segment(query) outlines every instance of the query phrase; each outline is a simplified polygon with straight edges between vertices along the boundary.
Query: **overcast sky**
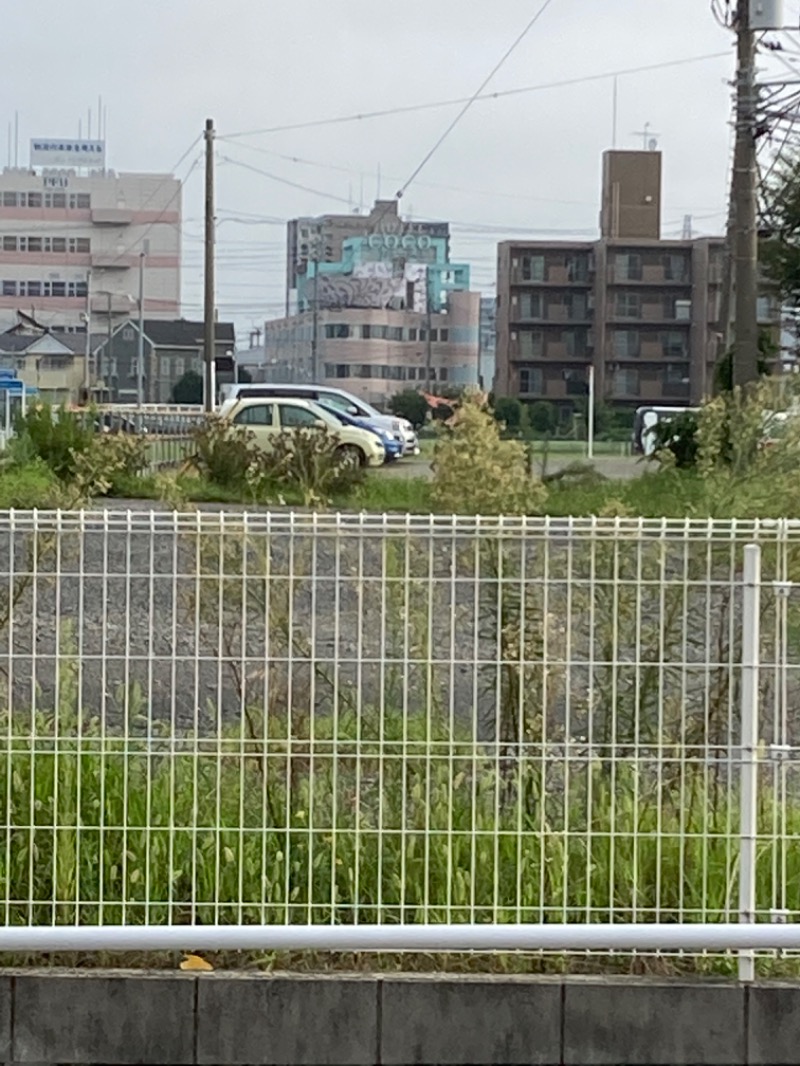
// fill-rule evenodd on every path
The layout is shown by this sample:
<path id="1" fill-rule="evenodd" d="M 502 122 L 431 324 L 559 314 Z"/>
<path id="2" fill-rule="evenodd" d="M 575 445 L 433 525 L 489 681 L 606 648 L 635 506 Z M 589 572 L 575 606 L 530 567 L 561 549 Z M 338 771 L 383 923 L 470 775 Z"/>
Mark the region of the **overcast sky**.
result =
<path id="1" fill-rule="evenodd" d="M 0 96 L 7 106 L 6 123 L 19 111 L 21 160 L 31 136 L 75 136 L 101 93 L 107 109 L 109 164 L 117 170 L 174 171 L 184 178 L 184 314 L 201 315 L 202 165 L 200 136 L 206 117 L 214 118 L 219 134 L 217 188 L 220 316 L 234 319 L 244 340 L 250 327 L 278 314 L 283 304 L 284 219 L 368 205 L 379 190 L 386 197 L 403 185 L 458 111 L 458 105 L 290 131 L 237 134 L 471 96 L 541 4 L 541 0 L 408 0 L 400 5 L 383 0 L 140 0 L 133 5 L 95 0 L 7 0 L 3 5 L 4 60 L 0 72 Z M 553 0 L 544 15 L 489 86 L 499 92 L 722 53 L 718 58 L 622 76 L 618 80 L 617 146 L 639 148 L 647 122 L 664 154 L 664 236 L 679 235 L 684 216 L 692 213 L 696 231 L 717 234 L 723 228 L 730 142 L 729 117 L 734 40 L 713 18 L 707 0 Z M 557 231 L 577 237 L 597 235 L 601 152 L 612 145 L 613 81 L 607 78 L 476 102 L 403 197 L 404 214 L 453 221 L 455 258 L 473 264 L 474 287 L 492 292 L 496 241 L 510 236 Z M 798 25 L 798 1 L 787 2 L 787 15 Z"/>

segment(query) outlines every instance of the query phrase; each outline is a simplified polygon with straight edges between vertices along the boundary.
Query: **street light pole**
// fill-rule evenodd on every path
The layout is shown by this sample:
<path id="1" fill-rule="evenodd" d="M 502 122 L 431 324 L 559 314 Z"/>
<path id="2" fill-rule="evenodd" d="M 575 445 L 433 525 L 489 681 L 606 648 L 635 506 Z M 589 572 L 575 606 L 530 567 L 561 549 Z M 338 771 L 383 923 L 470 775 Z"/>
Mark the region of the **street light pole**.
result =
<path id="1" fill-rule="evenodd" d="M 142 250 L 139 257 L 139 303 L 137 357 L 137 404 L 141 412 L 145 400 L 144 393 L 145 376 L 144 371 L 144 279 L 146 252 Z"/>
<path id="2" fill-rule="evenodd" d="M 92 357 L 91 344 L 91 270 L 87 270 L 87 277 L 86 302 L 85 320 L 86 330 L 84 354 L 85 361 L 84 372 L 84 382 L 85 402 L 89 403 L 91 388 L 91 361 Z"/>
<path id="3" fill-rule="evenodd" d="M 587 441 L 587 459 L 592 460 L 594 456 L 594 436 L 595 414 L 595 369 L 593 364 L 588 367 L 588 408 Z"/>

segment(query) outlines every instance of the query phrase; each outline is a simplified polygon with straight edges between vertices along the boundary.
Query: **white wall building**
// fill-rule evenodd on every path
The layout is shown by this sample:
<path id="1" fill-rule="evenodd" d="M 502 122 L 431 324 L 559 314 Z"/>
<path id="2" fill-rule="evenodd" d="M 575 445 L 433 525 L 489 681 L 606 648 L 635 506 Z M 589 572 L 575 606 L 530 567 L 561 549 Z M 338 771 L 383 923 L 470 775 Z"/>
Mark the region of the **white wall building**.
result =
<path id="1" fill-rule="evenodd" d="M 138 310 L 140 252 L 146 252 L 144 300 L 147 318 L 175 319 L 180 315 L 181 183 L 171 175 L 118 173 L 84 167 L 5 168 L 0 176 L 0 332 L 16 324 L 18 311 L 34 318 L 40 325 L 55 331 L 84 332 L 88 290 L 91 294 L 91 332 L 104 332 Z"/>

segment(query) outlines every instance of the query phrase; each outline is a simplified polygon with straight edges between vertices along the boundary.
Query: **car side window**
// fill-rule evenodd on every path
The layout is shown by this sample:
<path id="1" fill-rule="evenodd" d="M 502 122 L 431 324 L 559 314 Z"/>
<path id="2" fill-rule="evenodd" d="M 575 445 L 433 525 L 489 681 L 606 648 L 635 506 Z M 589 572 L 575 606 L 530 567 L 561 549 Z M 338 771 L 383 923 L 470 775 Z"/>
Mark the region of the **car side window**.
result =
<path id="1" fill-rule="evenodd" d="M 248 406 L 235 415 L 233 422 L 237 424 L 256 426 L 271 426 L 273 423 L 273 405 L 269 403 Z"/>
<path id="2" fill-rule="evenodd" d="M 305 408 L 288 405 L 282 405 L 280 409 L 281 423 L 284 428 L 290 428 L 311 427 L 315 426 L 318 420 L 318 416 L 313 412 Z"/>

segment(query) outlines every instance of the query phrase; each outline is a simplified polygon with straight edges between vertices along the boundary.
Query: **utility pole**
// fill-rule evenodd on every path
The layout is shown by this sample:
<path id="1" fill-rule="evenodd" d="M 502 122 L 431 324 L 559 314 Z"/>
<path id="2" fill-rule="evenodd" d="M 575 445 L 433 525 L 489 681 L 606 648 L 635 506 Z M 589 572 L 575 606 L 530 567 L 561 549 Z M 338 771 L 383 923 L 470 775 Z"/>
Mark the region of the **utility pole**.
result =
<path id="1" fill-rule="evenodd" d="M 595 415 L 595 369 L 593 363 L 588 366 L 588 406 L 587 429 L 587 458 L 592 461 L 594 457 L 594 437 Z"/>
<path id="2" fill-rule="evenodd" d="M 142 250 L 139 256 L 139 304 L 137 350 L 137 403 L 141 414 L 141 409 L 145 401 L 144 390 L 144 279 L 146 252 Z"/>
<path id="3" fill-rule="evenodd" d="M 215 404 L 214 390 L 215 386 L 215 343 L 216 339 L 215 288 L 215 225 L 214 202 L 214 141 L 215 135 L 213 119 L 207 119 L 205 129 L 206 162 L 205 179 L 205 257 L 204 298 L 204 358 L 205 362 L 204 389 L 204 406 L 207 413 L 213 412 Z"/>
<path id="4" fill-rule="evenodd" d="M 757 93 L 755 81 L 755 36 L 750 24 L 750 0 L 738 0 L 735 27 L 737 38 L 736 115 L 736 133 L 732 185 L 732 199 L 734 239 L 731 249 L 734 259 L 735 309 L 735 334 L 733 350 L 733 385 L 744 386 L 758 379 L 758 347 L 759 335 L 757 313 L 758 280 L 757 183 L 756 137 Z"/>
<path id="5" fill-rule="evenodd" d="M 316 244 L 313 258 L 314 274 L 312 286 L 312 327 L 311 350 L 311 378 L 313 383 L 318 383 L 319 379 L 318 369 L 319 353 L 319 323 L 318 319 L 319 303 L 318 297 L 319 291 L 319 250 Z"/>
<path id="6" fill-rule="evenodd" d="M 84 374 L 84 381 L 85 403 L 90 403 L 90 397 L 92 380 L 91 367 L 92 354 L 91 345 L 91 270 L 87 271 L 86 305 L 85 318 L 86 330 L 84 354 L 85 359 Z"/>
<path id="7" fill-rule="evenodd" d="M 109 374 L 102 375 L 104 381 L 103 396 L 103 402 L 111 401 L 111 371 L 113 364 L 113 339 L 112 316 L 112 294 L 109 289 L 106 293 L 107 299 L 107 313 L 108 319 L 107 342 L 106 365 Z"/>

